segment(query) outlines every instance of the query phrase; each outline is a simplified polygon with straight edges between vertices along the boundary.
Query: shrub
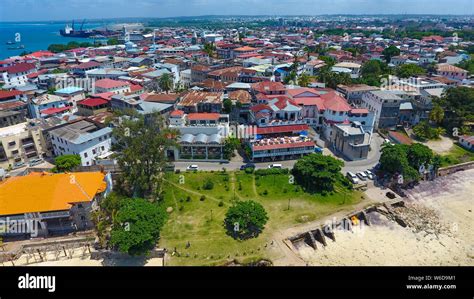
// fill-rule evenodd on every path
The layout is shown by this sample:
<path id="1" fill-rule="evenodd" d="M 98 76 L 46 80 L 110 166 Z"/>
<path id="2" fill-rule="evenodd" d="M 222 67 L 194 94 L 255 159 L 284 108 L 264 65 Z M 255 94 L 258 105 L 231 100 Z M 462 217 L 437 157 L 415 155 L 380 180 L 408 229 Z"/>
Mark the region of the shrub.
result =
<path id="1" fill-rule="evenodd" d="M 218 205 L 219 207 L 223 207 L 224 205 L 223 201 L 220 201 Z"/>
<path id="2" fill-rule="evenodd" d="M 255 175 L 258 176 L 279 175 L 280 174 L 288 174 L 290 170 L 286 169 L 282 169 L 274 168 L 272 169 L 261 169 L 255 170 Z"/>
<path id="3" fill-rule="evenodd" d="M 200 197 L 200 201 L 205 201 L 206 197 L 207 196 L 203 195 Z"/>
<path id="4" fill-rule="evenodd" d="M 203 189 L 206 190 L 212 190 L 214 188 L 214 184 L 212 180 L 208 178 L 209 179 L 206 179 L 203 185 Z"/>
<path id="5" fill-rule="evenodd" d="M 191 198 L 192 197 L 188 196 L 187 195 L 186 202 L 191 202 Z"/>
<path id="6" fill-rule="evenodd" d="M 255 172 L 254 171 L 255 169 L 251 167 L 249 167 L 245 169 L 245 173 L 247 174 L 251 174 Z"/>
<path id="7" fill-rule="evenodd" d="M 265 196 L 268 195 L 268 190 L 265 189 L 263 192 L 263 196 L 264 194 Z"/>

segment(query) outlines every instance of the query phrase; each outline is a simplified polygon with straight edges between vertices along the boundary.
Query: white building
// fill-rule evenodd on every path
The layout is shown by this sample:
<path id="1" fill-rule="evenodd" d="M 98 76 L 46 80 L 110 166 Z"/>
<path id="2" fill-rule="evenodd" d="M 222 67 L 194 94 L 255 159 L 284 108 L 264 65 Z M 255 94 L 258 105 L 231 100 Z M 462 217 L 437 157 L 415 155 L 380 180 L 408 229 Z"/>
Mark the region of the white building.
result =
<path id="1" fill-rule="evenodd" d="M 21 63 L 5 68 L 2 72 L 2 78 L 5 83 L 5 87 L 12 87 L 25 85 L 28 81 L 28 75 L 32 73 L 36 72 L 36 66 L 31 63 Z"/>
<path id="2" fill-rule="evenodd" d="M 80 120 L 80 121 L 64 125 L 50 131 L 49 133 L 55 156 L 68 155 L 79 155 L 81 158 L 81 162 L 82 166 L 86 166 L 95 165 L 100 158 L 110 152 L 112 143 L 112 129 L 108 127 L 102 128 L 99 127 L 95 124 L 86 120 Z"/>

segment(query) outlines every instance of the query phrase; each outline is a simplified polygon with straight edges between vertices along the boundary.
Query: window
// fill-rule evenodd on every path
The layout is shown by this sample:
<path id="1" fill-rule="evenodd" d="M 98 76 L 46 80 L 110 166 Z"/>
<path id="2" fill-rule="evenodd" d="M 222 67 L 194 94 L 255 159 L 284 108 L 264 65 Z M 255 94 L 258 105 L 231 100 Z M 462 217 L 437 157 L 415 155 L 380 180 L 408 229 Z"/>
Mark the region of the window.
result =
<path id="1" fill-rule="evenodd" d="M 87 158 L 88 156 L 87 151 L 85 154 L 84 152 L 84 157 Z"/>

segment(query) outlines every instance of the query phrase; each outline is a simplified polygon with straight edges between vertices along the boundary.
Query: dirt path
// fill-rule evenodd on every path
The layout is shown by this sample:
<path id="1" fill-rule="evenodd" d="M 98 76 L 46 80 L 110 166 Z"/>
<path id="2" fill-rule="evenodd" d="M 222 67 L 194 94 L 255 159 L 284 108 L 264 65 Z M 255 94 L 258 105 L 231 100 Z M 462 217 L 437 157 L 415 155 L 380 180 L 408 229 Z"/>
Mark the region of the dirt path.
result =
<path id="1" fill-rule="evenodd" d="M 175 187 L 192 194 L 199 196 L 203 196 L 203 195 L 212 200 L 218 203 L 219 203 L 222 201 L 212 196 L 201 193 L 181 186 L 180 185 L 165 179 L 164 181 L 168 182 L 169 183 Z M 225 202 L 223 202 L 224 204 L 229 206 L 229 204 Z"/>

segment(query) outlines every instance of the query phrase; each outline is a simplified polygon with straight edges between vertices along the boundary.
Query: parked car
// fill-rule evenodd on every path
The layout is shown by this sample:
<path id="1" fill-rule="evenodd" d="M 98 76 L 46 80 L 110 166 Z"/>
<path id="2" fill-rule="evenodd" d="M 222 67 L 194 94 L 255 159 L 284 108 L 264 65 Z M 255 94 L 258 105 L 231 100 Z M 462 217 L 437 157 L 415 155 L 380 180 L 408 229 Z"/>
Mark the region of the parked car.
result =
<path id="1" fill-rule="evenodd" d="M 254 164 L 249 163 L 249 164 L 242 165 L 240 168 L 240 170 L 245 170 L 249 168 L 253 168 L 254 170 L 256 167 L 256 165 Z"/>
<path id="2" fill-rule="evenodd" d="M 364 173 L 366 172 L 358 172 L 357 175 L 357 177 L 361 179 L 362 181 L 366 181 L 368 178 L 368 176 Z"/>
<path id="3" fill-rule="evenodd" d="M 359 184 L 359 180 L 356 175 L 351 172 L 347 172 L 346 177 L 354 184 Z"/>
<path id="4" fill-rule="evenodd" d="M 373 180 L 375 179 L 375 177 L 373 173 L 371 172 L 373 171 L 367 170 L 365 172 L 366 176 L 367 174 L 368 179 Z"/>
<path id="5" fill-rule="evenodd" d="M 282 164 L 272 164 L 267 167 L 270 169 L 281 169 L 283 168 Z"/>
<path id="6" fill-rule="evenodd" d="M 35 159 L 33 159 L 29 161 L 29 167 L 32 167 L 43 163 L 44 161 L 43 159 L 39 158 Z"/>
<path id="7" fill-rule="evenodd" d="M 188 171 L 195 171 L 199 170 L 199 166 L 197 165 L 190 165 L 185 169 Z"/>
<path id="8" fill-rule="evenodd" d="M 25 166 L 25 163 L 23 162 L 18 162 L 14 164 L 12 168 L 12 169 L 16 169 L 21 168 Z"/>

